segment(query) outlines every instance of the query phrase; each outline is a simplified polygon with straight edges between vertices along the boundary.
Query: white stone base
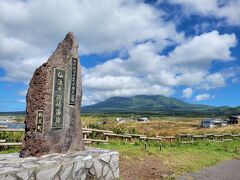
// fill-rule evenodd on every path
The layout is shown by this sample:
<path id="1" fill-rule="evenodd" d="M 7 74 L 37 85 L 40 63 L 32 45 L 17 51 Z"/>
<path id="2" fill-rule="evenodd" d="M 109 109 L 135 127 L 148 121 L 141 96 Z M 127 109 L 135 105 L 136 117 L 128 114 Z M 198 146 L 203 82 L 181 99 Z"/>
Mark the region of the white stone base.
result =
<path id="1" fill-rule="evenodd" d="M 34 157 L 24 158 L 19 158 L 19 153 L 5 154 L 0 154 L 0 180 L 40 180 L 63 180 L 67 179 L 72 180 L 97 179 L 102 179 L 106 180 L 119 179 L 119 156 L 118 152 L 114 151 L 105 150 L 99 149 L 87 148 L 86 151 L 69 154 L 57 154 L 46 155 L 39 158 Z"/>

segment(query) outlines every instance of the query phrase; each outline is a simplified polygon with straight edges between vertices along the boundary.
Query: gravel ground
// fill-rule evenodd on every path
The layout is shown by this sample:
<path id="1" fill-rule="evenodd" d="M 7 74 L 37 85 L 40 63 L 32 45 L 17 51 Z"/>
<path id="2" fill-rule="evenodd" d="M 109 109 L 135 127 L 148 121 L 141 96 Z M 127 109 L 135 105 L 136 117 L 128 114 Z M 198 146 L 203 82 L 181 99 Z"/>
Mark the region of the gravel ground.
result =
<path id="1" fill-rule="evenodd" d="M 130 159 L 124 159 L 120 158 L 120 179 L 127 180 L 161 180 L 165 178 L 163 177 L 167 177 L 172 174 L 159 160 L 160 159 L 150 156 L 146 156 L 142 158 L 137 158 L 129 160 Z"/>

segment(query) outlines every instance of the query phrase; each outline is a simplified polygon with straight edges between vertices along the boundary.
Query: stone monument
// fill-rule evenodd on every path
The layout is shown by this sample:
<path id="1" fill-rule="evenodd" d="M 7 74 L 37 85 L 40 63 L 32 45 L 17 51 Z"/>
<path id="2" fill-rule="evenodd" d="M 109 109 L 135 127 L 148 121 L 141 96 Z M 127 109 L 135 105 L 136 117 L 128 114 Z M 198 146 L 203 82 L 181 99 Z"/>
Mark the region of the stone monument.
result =
<path id="1" fill-rule="evenodd" d="M 112 180 L 119 179 L 119 152 L 88 147 L 85 149 L 82 137 L 82 131 L 80 117 L 80 107 L 82 94 L 81 81 L 81 72 L 78 54 L 78 44 L 72 33 L 68 33 L 63 41 L 60 43 L 55 51 L 46 62 L 35 71 L 29 86 L 27 97 L 27 112 L 25 124 L 25 136 L 23 142 L 21 153 L 5 154 L 0 155 L 0 180 L 27 180 L 31 179 L 36 180 L 70 180 L 68 179 L 85 180 L 95 179 Z"/>
<path id="2" fill-rule="evenodd" d="M 48 61 L 36 69 L 30 83 L 26 99 L 27 103 L 26 111 L 25 130 L 25 135 L 20 153 L 20 157 L 34 156 L 38 157 L 44 155 L 54 153 L 66 153 L 80 151 L 84 151 L 84 144 L 82 136 L 82 131 L 80 117 L 80 111 L 82 95 L 81 69 L 80 67 L 78 51 L 78 43 L 74 37 L 73 33 L 69 32 L 66 36 L 64 40 L 60 43 L 54 53 L 49 57 Z"/>

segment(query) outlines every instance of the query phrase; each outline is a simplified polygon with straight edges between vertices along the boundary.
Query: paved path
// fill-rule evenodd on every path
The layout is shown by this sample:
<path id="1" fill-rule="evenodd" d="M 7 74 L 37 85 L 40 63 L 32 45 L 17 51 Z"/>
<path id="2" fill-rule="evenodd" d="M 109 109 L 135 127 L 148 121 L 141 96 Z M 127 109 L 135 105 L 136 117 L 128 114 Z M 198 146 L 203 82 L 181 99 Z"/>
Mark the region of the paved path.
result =
<path id="1" fill-rule="evenodd" d="M 207 168 L 195 173 L 188 173 L 183 176 L 177 178 L 177 180 L 240 180 L 240 160 L 228 160 L 213 167 Z"/>

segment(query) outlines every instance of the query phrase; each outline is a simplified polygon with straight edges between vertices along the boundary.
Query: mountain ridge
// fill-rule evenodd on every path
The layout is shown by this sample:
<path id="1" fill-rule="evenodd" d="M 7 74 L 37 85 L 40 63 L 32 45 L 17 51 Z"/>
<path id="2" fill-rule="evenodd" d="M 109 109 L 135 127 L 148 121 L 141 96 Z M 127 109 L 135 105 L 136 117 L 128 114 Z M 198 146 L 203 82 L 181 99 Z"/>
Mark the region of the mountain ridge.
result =
<path id="1" fill-rule="evenodd" d="M 222 106 L 218 107 L 201 104 L 192 104 L 181 100 L 176 98 L 172 98 L 166 97 L 162 95 L 139 95 L 131 97 L 125 97 L 115 96 L 95 104 L 94 105 L 84 106 L 80 109 L 82 113 L 111 113 L 109 114 L 118 113 L 124 113 L 147 114 L 168 115 L 191 116 L 205 116 L 203 117 L 210 116 L 219 116 L 236 115 L 240 114 L 240 106 L 236 107 Z M 23 111 L 16 112 L 0 112 L 0 115 L 23 115 L 27 112 Z"/>
<path id="2" fill-rule="evenodd" d="M 178 114 L 186 113 L 207 114 L 218 114 L 222 115 L 227 114 L 233 114 L 240 113 L 240 106 L 235 108 L 224 106 L 219 107 L 200 104 L 192 104 L 181 100 L 176 98 L 172 98 L 166 97 L 162 95 L 138 95 L 131 97 L 123 97 L 115 96 L 93 105 L 85 106 L 82 109 L 83 112 L 100 112 L 104 113 L 125 112 L 161 112 L 164 114 L 169 114 L 173 113 Z"/>
<path id="3" fill-rule="evenodd" d="M 193 104 L 180 100 L 176 98 L 169 98 L 162 95 L 136 95 L 138 96 L 127 97 L 123 97 L 117 96 L 106 99 L 100 102 L 89 106 L 95 107 L 101 106 L 103 104 L 105 105 L 111 102 L 112 103 L 118 103 L 115 105 L 121 105 L 124 100 L 131 101 L 129 102 L 138 101 L 138 103 L 140 100 L 142 104 L 142 100 L 145 100 L 145 104 L 143 105 L 149 105 L 152 103 L 160 103 L 159 106 L 168 106 L 172 108 L 181 106 L 188 107 L 197 106 L 195 107 L 203 106 L 207 106 L 209 105 L 195 104 Z M 210 106 L 208 107 L 216 107 L 214 106 Z M 87 107 L 89 107 L 88 106 L 84 106 Z M 147 103 L 146 101 L 147 99 Z M 156 102 L 153 102 L 154 101 Z M 111 105 L 112 107 L 112 104 Z"/>

